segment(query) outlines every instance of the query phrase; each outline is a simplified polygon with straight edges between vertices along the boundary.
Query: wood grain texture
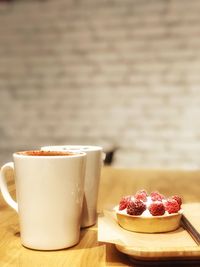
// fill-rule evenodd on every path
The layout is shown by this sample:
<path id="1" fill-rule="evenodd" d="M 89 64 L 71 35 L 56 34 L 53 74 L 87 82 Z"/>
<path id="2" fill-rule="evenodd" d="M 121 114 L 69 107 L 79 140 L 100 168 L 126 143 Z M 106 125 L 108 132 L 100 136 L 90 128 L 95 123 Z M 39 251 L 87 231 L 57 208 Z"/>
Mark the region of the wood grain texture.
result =
<path id="1" fill-rule="evenodd" d="M 120 197 L 124 195 L 134 194 L 137 190 L 142 189 L 146 189 L 149 193 L 156 190 L 167 196 L 175 195 L 176 194 L 181 196 L 184 203 L 192 202 L 196 202 L 200 201 L 200 171 L 169 170 L 157 169 L 159 170 L 149 169 L 130 169 L 112 168 L 108 167 L 103 169 L 102 174 L 100 185 L 98 206 L 98 210 L 101 212 L 103 208 L 118 204 Z"/>
<path id="2" fill-rule="evenodd" d="M 111 244 L 102 243 L 97 241 L 97 226 L 95 226 L 81 230 L 81 237 L 78 245 L 68 249 L 57 251 L 36 251 L 28 249 L 22 246 L 20 242 L 20 237 L 18 216 L 5 202 L 0 194 L 0 267 L 7 267 L 64 267 L 68 266 L 72 267 L 105 266 L 134 266 L 125 255 L 121 253 Z M 99 191 L 98 210 L 100 211 L 105 207 L 117 203 L 121 195 L 135 192 L 138 189 L 145 188 L 148 190 L 159 190 L 164 194 L 172 194 L 176 193 L 184 196 L 185 201 L 196 201 L 200 200 L 199 190 L 200 182 L 200 172 L 165 171 L 160 170 L 156 171 L 150 170 L 130 170 L 116 169 L 107 167 L 103 169 L 102 174 Z M 14 181 L 9 176 L 9 187 L 13 196 L 15 196 L 15 190 Z"/>

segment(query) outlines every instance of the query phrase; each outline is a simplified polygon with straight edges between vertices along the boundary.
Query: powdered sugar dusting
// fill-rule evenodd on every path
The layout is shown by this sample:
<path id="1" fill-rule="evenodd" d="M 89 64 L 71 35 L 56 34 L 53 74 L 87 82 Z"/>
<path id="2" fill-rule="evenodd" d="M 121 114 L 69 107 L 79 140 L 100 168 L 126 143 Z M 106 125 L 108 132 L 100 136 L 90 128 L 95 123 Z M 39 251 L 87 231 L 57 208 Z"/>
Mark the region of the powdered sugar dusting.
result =
<path id="1" fill-rule="evenodd" d="M 152 201 L 151 196 L 147 196 L 147 200 L 145 201 L 144 202 L 146 206 L 146 210 L 139 216 L 142 217 L 156 217 L 152 215 L 149 210 L 149 206 L 154 202 L 154 203 L 158 201 Z M 119 210 L 119 205 L 114 207 L 115 212 L 122 214 L 127 215 L 127 208 L 123 209 L 124 210 Z M 165 204 L 167 201 L 166 199 L 162 199 L 161 203 Z M 168 211 L 164 211 L 166 212 L 161 216 L 164 216 L 169 215 Z M 134 201 L 135 199 L 135 197 L 133 196 L 131 196 L 131 201 Z M 182 210 L 179 210 L 178 213 L 182 213 Z"/>

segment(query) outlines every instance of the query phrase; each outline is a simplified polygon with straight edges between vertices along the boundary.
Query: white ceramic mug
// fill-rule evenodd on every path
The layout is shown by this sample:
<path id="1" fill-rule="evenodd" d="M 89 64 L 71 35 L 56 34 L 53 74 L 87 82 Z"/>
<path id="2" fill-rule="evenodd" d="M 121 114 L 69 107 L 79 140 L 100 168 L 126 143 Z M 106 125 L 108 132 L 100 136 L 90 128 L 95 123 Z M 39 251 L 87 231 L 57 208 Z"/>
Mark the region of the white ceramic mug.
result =
<path id="1" fill-rule="evenodd" d="M 18 212 L 19 216 L 21 243 L 26 247 L 41 250 L 55 250 L 70 247 L 78 243 L 80 235 L 80 228 L 84 190 L 84 182 L 86 157 L 85 153 L 52 152 L 42 151 L 31 151 L 17 152 L 13 154 L 14 162 L 7 163 L 1 168 L 0 177 L 0 186 L 2 194 L 6 202 L 14 209 Z M 11 169 L 15 178 L 17 203 L 13 200 L 9 193 L 6 181 L 6 172 Z"/>
<path id="2" fill-rule="evenodd" d="M 81 227 L 87 227 L 91 226 L 95 224 L 97 219 L 97 203 L 99 184 L 100 180 L 101 170 L 103 159 L 102 147 L 97 146 L 85 145 L 87 146 L 81 145 L 65 145 L 61 146 L 46 146 L 41 148 L 42 150 L 46 150 L 65 151 L 78 151 L 85 152 L 87 156 L 86 157 L 86 170 L 85 175 L 84 196 L 83 205 L 82 218 Z"/>

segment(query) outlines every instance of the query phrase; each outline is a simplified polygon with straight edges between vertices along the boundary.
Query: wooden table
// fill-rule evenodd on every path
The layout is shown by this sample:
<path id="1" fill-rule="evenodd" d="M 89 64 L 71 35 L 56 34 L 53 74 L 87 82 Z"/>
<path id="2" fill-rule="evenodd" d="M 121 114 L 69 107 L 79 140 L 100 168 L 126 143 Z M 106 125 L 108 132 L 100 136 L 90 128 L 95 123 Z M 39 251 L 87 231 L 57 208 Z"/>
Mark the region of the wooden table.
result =
<path id="1" fill-rule="evenodd" d="M 5 202 L 0 195 L 0 266 L 3 267 L 51 267 L 57 267 L 64 266 L 75 267 L 121 266 L 137 266 L 130 262 L 127 256 L 117 251 L 114 245 L 97 242 L 97 226 L 95 226 L 81 230 L 81 236 L 79 244 L 69 249 L 48 252 L 31 250 L 23 247 L 20 242 L 20 237 L 18 219 L 18 215 Z M 200 171 L 159 170 L 119 169 L 108 167 L 103 168 L 99 191 L 98 208 L 99 213 L 106 207 L 118 203 L 120 196 L 133 193 L 137 190 L 143 188 L 150 192 L 156 189 L 162 193 L 168 195 L 178 194 L 184 196 L 184 202 L 191 202 L 200 201 Z M 15 186 L 13 180 L 8 177 L 10 190 L 13 196 L 15 195 Z"/>

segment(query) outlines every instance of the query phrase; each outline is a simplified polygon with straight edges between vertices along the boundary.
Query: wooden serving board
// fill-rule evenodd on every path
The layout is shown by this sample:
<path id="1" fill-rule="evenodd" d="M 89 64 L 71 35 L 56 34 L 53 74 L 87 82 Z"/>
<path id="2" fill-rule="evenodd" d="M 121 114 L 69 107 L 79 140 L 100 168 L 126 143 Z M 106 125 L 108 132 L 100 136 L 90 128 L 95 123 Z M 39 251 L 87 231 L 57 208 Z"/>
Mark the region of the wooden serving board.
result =
<path id="1" fill-rule="evenodd" d="M 154 234 L 138 233 L 127 231 L 120 227 L 117 221 L 115 213 L 111 210 L 105 210 L 103 215 L 99 216 L 98 225 L 98 241 L 111 243 L 115 244 L 116 248 L 120 251 L 136 259 L 143 260 L 151 260 L 188 259 L 200 259 L 200 247 L 196 241 L 192 237 L 187 230 L 181 227 L 174 231 L 165 233 Z M 200 218 L 200 202 L 195 204 L 187 204 L 183 207 L 186 214 L 192 218 L 192 222 L 199 230 Z M 192 208 L 193 209 L 195 213 L 192 212 Z"/>

